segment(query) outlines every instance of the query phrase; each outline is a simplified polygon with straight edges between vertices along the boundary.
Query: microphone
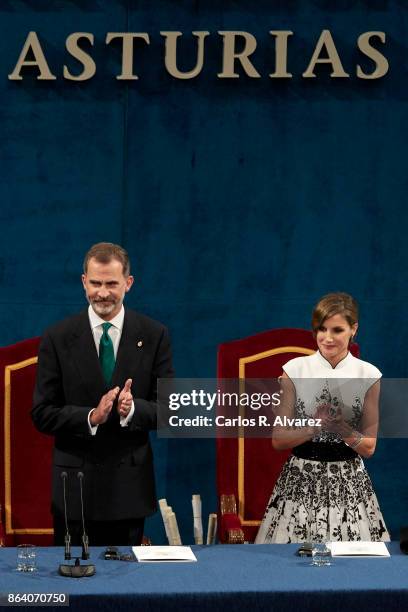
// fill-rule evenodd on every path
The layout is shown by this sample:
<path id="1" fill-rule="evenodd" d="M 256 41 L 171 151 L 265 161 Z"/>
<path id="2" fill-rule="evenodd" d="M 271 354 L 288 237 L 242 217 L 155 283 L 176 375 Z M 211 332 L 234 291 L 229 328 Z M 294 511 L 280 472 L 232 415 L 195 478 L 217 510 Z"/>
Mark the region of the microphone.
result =
<path id="1" fill-rule="evenodd" d="M 83 531 L 82 538 L 82 560 L 88 560 L 90 556 L 89 551 L 89 540 L 85 528 L 84 514 L 83 493 L 83 486 L 82 484 L 84 476 L 83 472 L 79 471 L 77 474 L 78 480 L 79 478 L 80 488 L 81 510 Z"/>
<path id="2" fill-rule="evenodd" d="M 59 567 L 59 574 L 65 577 L 78 578 L 92 576 L 95 574 L 95 565 L 91 564 L 81 565 L 79 557 L 76 557 L 74 565 L 62 564 Z M 81 507 L 83 531 L 82 540 L 82 559 L 85 560 L 89 559 L 89 546 L 88 537 L 85 532 L 84 511 L 82 484 L 82 480 L 84 476 L 83 472 L 78 472 L 77 476 L 80 482 L 80 491 Z M 68 529 L 68 524 L 66 498 L 66 487 L 67 473 L 62 471 L 61 476 L 63 481 L 64 501 L 64 508 L 66 529 L 65 544 L 65 559 L 71 559 L 70 543 L 71 539 Z"/>
<path id="3" fill-rule="evenodd" d="M 64 513 L 66 532 L 64 540 L 65 544 L 65 553 L 64 557 L 66 561 L 71 559 L 71 538 L 68 527 L 67 511 L 66 496 L 66 488 L 67 472 L 61 472 L 61 478 L 63 482 L 63 487 L 64 509 Z"/>

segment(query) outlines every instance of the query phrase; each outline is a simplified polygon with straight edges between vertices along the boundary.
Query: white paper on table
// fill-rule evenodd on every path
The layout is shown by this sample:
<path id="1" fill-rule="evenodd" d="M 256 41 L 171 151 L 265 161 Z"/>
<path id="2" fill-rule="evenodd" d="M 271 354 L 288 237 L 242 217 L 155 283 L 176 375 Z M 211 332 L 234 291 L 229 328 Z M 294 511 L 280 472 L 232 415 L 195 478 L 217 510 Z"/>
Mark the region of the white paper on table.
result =
<path id="1" fill-rule="evenodd" d="M 189 546 L 135 546 L 131 548 L 139 562 L 194 562 L 198 560 Z"/>
<path id="2" fill-rule="evenodd" d="M 384 542 L 358 541 L 351 541 L 349 542 L 331 542 L 330 545 L 332 556 L 353 557 L 389 557 L 390 555 Z"/>

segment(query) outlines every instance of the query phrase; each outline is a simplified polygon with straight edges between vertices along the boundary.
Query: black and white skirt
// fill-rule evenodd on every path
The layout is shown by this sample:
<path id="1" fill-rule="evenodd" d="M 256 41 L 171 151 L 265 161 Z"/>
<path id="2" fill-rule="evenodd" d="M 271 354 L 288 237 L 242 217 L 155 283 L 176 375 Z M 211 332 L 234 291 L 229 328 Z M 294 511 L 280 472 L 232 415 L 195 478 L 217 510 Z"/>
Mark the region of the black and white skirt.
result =
<path id="1" fill-rule="evenodd" d="M 255 543 L 285 543 L 311 541 L 386 541 L 390 540 L 371 481 L 360 457 L 343 461 L 317 461 L 291 456 L 285 464 L 272 493 L 256 538 Z"/>

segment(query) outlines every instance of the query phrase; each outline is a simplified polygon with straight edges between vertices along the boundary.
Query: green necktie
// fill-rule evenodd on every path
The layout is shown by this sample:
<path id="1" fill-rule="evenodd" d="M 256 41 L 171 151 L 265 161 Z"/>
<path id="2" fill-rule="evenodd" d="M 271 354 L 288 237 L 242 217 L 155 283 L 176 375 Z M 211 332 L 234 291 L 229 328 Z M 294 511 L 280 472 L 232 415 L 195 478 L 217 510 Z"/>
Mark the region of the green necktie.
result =
<path id="1" fill-rule="evenodd" d="M 100 340 L 99 349 L 99 359 L 102 369 L 104 377 L 108 385 L 110 385 L 115 364 L 115 360 L 113 344 L 110 336 L 108 330 L 113 325 L 107 322 L 103 324 L 102 323 L 103 333 Z"/>

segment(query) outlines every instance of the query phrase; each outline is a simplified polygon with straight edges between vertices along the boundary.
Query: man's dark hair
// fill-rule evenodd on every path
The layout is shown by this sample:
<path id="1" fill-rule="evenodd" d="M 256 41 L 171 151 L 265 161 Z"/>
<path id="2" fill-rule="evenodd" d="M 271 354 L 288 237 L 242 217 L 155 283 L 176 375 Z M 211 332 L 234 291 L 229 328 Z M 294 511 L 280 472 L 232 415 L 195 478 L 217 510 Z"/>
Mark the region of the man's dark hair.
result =
<path id="1" fill-rule="evenodd" d="M 100 263 L 106 264 L 111 262 L 113 258 L 122 264 L 123 274 L 126 278 L 130 273 L 130 263 L 128 253 L 119 245 L 107 242 L 101 242 L 92 246 L 86 254 L 84 259 L 83 268 L 85 275 L 87 272 L 88 264 L 90 259 L 93 258 Z"/>

